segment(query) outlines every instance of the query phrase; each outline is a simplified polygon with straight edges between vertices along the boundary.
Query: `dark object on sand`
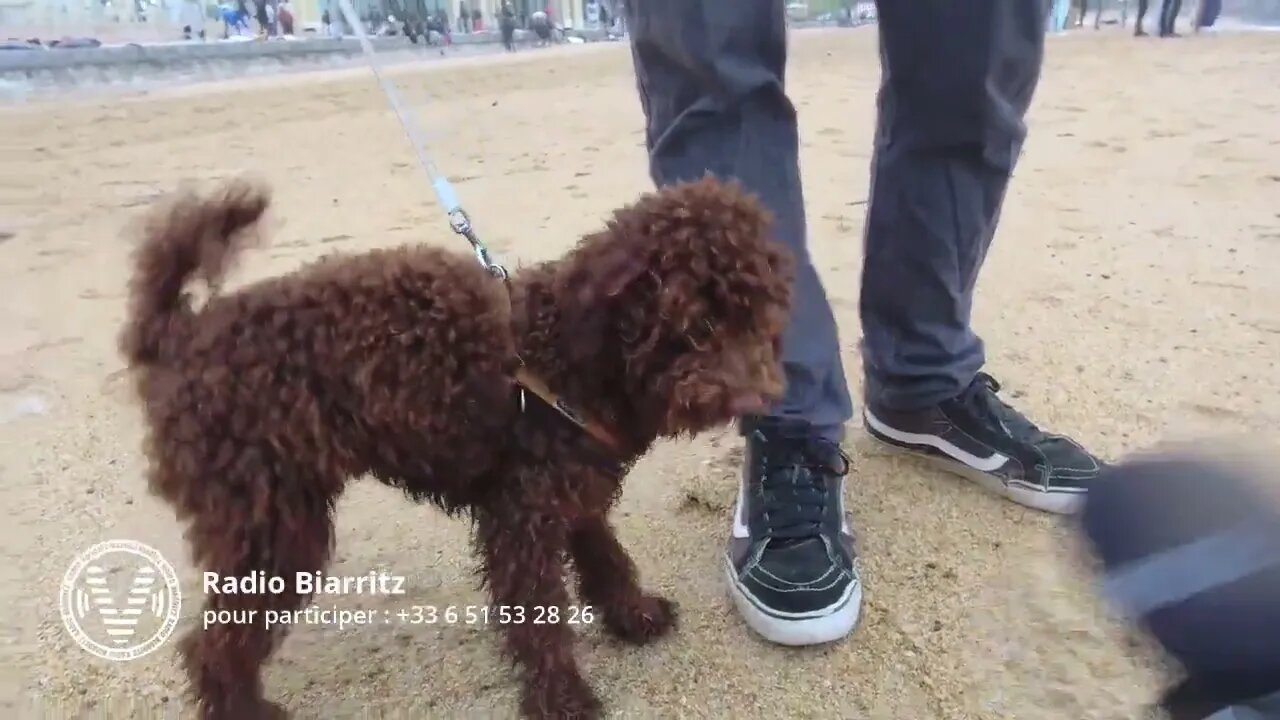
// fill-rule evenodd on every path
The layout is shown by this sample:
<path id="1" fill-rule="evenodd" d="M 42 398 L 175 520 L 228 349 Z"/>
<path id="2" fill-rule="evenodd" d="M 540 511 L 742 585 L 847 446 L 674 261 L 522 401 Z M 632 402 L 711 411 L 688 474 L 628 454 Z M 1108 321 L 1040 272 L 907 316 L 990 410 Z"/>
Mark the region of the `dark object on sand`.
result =
<path id="1" fill-rule="evenodd" d="M 1202 0 L 1199 9 L 1199 15 L 1196 19 L 1196 29 L 1211 27 L 1214 26 L 1222 10 L 1222 0 Z"/>
<path id="2" fill-rule="evenodd" d="M 538 11 L 531 16 L 529 29 L 535 34 L 537 46 L 545 46 L 552 42 L 553 38 L 553 27 L 549 18 L 545 12 Z"/>
<path id="3" fill-rule="evenodd" d="M 64 49 L 73 49 L 96 48 L 102 46 L 102 42 L 94 38 L 76 37 L 65 37 L 58 40 L 52 41 L 47 45 L 51 48 Z"/>
<path id="4" fill-rule="evenodd" d="M 1204 720 L 1217 716 L 1261 720 L 1280 716 L 1280 499 L 1269 497 L 1253 470 L 1183 452 L 1130 460 L 1107 469 L 1088 497 L 1082 517 L 1084 532 L 1104 567 L 1103 592 L 1111 602 L 1142 624 L 1185 669 L 1185 678 L 1166 693 L 1160 703 L 1173 720 Z"/>

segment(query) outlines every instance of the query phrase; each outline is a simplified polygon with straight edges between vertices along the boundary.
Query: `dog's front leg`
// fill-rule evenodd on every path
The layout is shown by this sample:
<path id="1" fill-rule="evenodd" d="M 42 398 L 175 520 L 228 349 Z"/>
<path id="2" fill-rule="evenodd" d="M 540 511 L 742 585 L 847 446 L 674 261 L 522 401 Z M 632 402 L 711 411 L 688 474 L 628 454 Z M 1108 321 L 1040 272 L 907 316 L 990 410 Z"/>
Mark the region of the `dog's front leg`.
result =
<path id="1" fill-rule="evenodd" d="M 634 563 L 618 540 L 602 511 L 587 516 L 576 524 L 570 535 L 570 551 L 579 579 L 579 595 L 602 614 L 607 629 L 617 637 L 635 644 L 644 644 L 669 632 L 676 625 L 676 610 L 673 602 L 656 595 L 646 595 L 639 586 Z"/>
<path id="2" fill-rule="evenodd" d="M 508 506 L 502 509 L 477 513 L 477 538 L 484 560 L 484 579 L 495 607 L 488 613 L 491 620 L 502 625 L 506 653 L 515 661 L 523 680 L 521 711 L 529 718 L 589 720 L 601 717 L 601 705 L 590 685 L 582 678 L 573 653 L 574 631 L 569 624 L 569 598 L 565 583 L 564 560 L 568 530 L 563 519 L 546 508 Z"/>

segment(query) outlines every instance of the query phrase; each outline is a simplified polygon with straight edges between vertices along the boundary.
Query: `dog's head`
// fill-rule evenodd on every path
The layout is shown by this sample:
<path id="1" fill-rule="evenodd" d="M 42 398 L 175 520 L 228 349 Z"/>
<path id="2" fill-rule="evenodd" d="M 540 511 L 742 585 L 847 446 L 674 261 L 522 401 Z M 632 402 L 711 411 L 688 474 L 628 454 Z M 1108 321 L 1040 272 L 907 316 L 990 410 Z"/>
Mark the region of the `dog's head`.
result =
<path id="1" fill-rule="evenodd" d="M 784 384 L 778 353 L 789 310 L 792 257 L 771 238 L 771 218 L 758 201 L 737 186 L 709 178 L 662 189 L 615 213 L 605 230 L 585 239 L 559 279 L 574 337 L 567 342 L 578 366 L 598 368 L 607 380 L 601 389 L 613 415 L 639 438 L 693 434 L 763 409 L 780 396 Z"/>

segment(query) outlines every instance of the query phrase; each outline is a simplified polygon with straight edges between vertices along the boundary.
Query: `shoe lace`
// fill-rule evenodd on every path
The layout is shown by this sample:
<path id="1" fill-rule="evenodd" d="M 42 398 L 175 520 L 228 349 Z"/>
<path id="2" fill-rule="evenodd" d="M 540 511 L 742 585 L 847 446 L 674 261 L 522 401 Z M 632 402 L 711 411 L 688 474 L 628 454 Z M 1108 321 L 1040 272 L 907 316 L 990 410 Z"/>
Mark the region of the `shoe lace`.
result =
<path id="1" fill-rule="evenodd" d="M 1011 437 L 1033 443 L 1043 440 L 1046 436 L 1042 430 L 1017 410 L 1006 403 L 997 396 L 1002 387 L 992 376 L 980 372 L 960 397 L 961 403 L 978 417 L 993 422 L 1001 427 Z"/>
<path id="2" fill-rule="evenodd" d="M 766 537 L 789 544 L 819 536 L 828 501 L 828 484 L 847 475 L 852 462 L 837 443 L 817 436 L 807 435 L 802 437 L 777 437 L 761 438 L 761 487 L 762 501 L 757 512 L 763 515 Z"/>

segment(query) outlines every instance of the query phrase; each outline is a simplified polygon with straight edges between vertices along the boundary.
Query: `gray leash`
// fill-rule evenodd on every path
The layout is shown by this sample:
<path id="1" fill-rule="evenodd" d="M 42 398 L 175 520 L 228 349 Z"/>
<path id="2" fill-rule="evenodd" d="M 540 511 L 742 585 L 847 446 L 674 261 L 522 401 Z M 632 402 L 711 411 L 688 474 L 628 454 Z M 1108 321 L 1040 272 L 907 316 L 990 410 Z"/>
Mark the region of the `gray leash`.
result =
<path id="1" fill-rule="evenodd" d="M 401 103 L 393 83 L 383 76 L 375 51 L 349 0 L 337 0 L 342 14 L 354 30 L 372 70 L 416 152 L 420 164 L 440 204 L 448 216 L 450 227 L 470 243 L 478 261 L 492 275 L 506 284 L 510 292 L 508 271 L 492 258 L 488 251 L 475 234 L 468 216 L 461 207 L 450 183 L 438 171 L 430 159 L 421 132 Z M 623 472 L 615 457 L 623 454 L 623 445 L 607 427 L 579 412 L 524 366 L 522 361 L 512 376 L 519 390 L 520 412 L 526 409 L 526 391 L 538 397 L 544 404 L 592 437 L 611 453 L 607 470 L 616 476 Z"/>
<path id="2" fill-rule="evenodd" d="M 380 63 L 363 25 L 349 0 L 338 0 L 339 8 L 347 23 L 352 27 L 372 71 L 415 151 L 417 158 L 440 205 L 447 215 L 450 228 L 469 242 L 479 263 L 495 277 L 504 281 L 508 279 L 507 269 L 491 257 L 487 248 L 478 238 L 468 215 L 461 206 L 454 190 L 446 177 L 441 175 L 429 156 L 423 134 L 401 102 L 393 83 L 382 74 Z"/>

